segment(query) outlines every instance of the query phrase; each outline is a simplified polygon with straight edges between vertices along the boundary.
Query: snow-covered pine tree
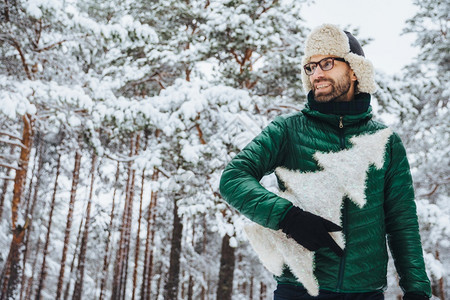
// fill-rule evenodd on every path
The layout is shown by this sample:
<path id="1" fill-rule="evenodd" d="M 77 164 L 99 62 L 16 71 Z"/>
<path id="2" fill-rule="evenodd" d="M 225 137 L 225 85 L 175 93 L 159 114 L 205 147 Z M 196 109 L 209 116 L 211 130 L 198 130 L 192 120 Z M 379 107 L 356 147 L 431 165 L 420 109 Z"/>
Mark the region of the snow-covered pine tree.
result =
<path id="1" fill-rule="evenodd" d="M 60 152 L 65 160 L 64 151 L 81 153 L 84 146 L 92 147 L 103 156 L 103 151 L 99 141 L 100 121 L 111 119 L 104 115 L 105 107 L 99 100 L 99 106 L 94 108 L 92 99 L 115 99 L 113 91 L 124 84 L 120 82 L 111 84 L 108 79 L 100 83 L 100 79 L 103 74 L 99 74 L 98 49 L 105 49 L 104 45 L 116 35 L 123 34 L 121 42 L 127 42 L 133 37 L 138 42 L 149 42 L 149 35 L 154 33 L 147 27 L 135 22 L 128 24 L 126 18 L 123 24 L 111 24 L 97 23 L 84 9 L 86 2 L 71 1 L 38 3 L 31 1 L 6 1 L 1 4 L 5 22 L 1 23 L 2 28 L 0 37 L 4 42 L 0 48 L 2 52 L 2 76 L 0 81 L 3 101 L 0 111 L 9 118 L 2 119 L 2 127 L 12 133 L 23 131 L 30 134 L 34 131 L 42 135 L 43 140 L 62 135 L 65 139 L 65 147 Z M 33 118 L 33 131 L 26 127 L 20 128 L 17 118 L 22 116 L 26 120 Z M 17 218 L 14 213 L 12 220 L 24 220 L 25 206 L 19 206 L 20 201 L 16 201 L 15 207 L 19 207 Z M 18 280 L 2 295 L 16 293 Z M 39 258 L 39 251 L 34 244 L 34 256 Z M 61 214 L 54 214 L 57 219 L 59 215 L 67 215 L 63 205 Z M 53 262 L 61 259 L 54 256 L 47 258 Z M 31 151 L 28 142 L 21 148 Z M 20 255 L 12 255 L 12 257 L 20 262 Z M 7 286 L 8 281 L 3 279 L 3 286 Z M 85 192 L 86 182 L 81 183 Z M 27 162 L 23 155 L 20 161 Z M 8 236 L 3 242 L 11 241 Z M 39 220 L 35 214 L 32 219 Z M 11 264 L 1 266 L 7 272 L 5 267 Z M 20 134 L 10 135 L 15 138 Z M 44 225 L 50 220 L 43 220 Z M 47 283 L 46 287 L 55 286 Z"/>
<path id="2" fill-rule="evenodd" d="M 18 287 L 21 281 L 23 260 L 21 250 L 26 230 L 30 230 L 31 218 L 25 215 L 26 209 L 23 199 L 30 155 L 32 150 L 33 135 L 40 120 L 35 116 L 40 103 L 34 103 L 31 99 L 34 95 L 35 89 L 39 89 L 40 82 L 51 79 L 55 73 L 55 65 L 63 61 L 61 53 L 55 50 L 66 41 L 61 33 L 62 26 L 57 22 L 52 26 L 47 26 L 53 21 L 47 16 L 54 16 L 57 9 L 25 1 L 15 1 L 11 3 L 6 1 L 1 4 L 1 31 L 0 38 L 3 42 L 1 47 L 2 54 L 1 79 L 3 103 L 1 107 L 2 113 L 10 118 L 3 121 L 2 128 L 9 127 L 15 131 L 22 131 L 21 144 L 20 156 L 17 160 L 18 164 L 16 170 L 11 210 L 11 228 L 14 234 L 11 241 L 9 259 L 2 267 L 1 290 L 1 298 L 17 296 Z M 21 118 L 23 122 L 13 122 Z M 16 139 L 18 135 L 10 135 Z"/>
<path id="3" fill-rule="evenodd" d="M 420 52 L 413 62 L 404 70 L 403 75 L 404 80 L 402 92 L 407 95 L 406 100 L 409 108 L 403 119 L 402 128 L 406 146 L 410 154 L 412 171 L 417 193 L 417 204 L 427 268 L 432 282 L 433 294 L 443 299 L 449 298 L 448 290 L 449 274 L 443 270 L 448 270 L 450 263 L 450 257 L 447 250 L 450 244 L 450 225 L 448 221 L 449 209 L 448 204 L 449 196 L 449 131 L 449 111 L 448 106 L 450 94 L 450 88 L 448 84 L 450 80 L 449 25 L 448 13 L 450 9 L 450 3 L 446 1 L 428 1 L 413 1 L 418 9 L 418 13 L 406 22 L 405 33 L 413 33 L 417 37 L 414 45 L 420 48 Z"/>
<path id="4" fill-rule="evenodd" d="M 306 1 L 231 1 L 212 1 L 208 7 L 208 18 L 204 25 L 200 27 L 203 31 L 206 38 L 207 49 L 218 65 L 213 68 L 214 74 L 219 73 L 223 75 L 217 79 L 231 86 L 249 89 L 255 89 L 255 94 L 266 95 L 287 95 L 292 96 L 301 93 L 301 84 L 298 76 L 301 67 L 302 45 L 307 31 L 300 16 L 301 8 Z"/>

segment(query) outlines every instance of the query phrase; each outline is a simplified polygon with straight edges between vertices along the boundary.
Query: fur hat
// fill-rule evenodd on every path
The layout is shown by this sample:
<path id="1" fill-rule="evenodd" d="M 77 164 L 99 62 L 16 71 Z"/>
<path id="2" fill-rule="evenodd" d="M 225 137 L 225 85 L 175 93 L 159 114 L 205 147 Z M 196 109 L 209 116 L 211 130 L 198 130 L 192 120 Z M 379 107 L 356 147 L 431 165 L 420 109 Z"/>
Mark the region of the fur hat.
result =
<path id="1" fill-rule="evenodd" d="M 347 61 L 354 72 L 358 80 L 358 84 L 357 88 L 358 92 L 370 93 L 374 93 L 376 89 L 374 78 L 374 71 L 372 63 L 365 58 L 363 50 L 359 43 L 353 35 L 338 28 L 337 26 L 329 24 L 323 24 L 313 30 L 307 38 L 306 43 L 304 56 L 302 60 L 303 66 L 310 61 L 312 55 L 331 55 L 343 58 Z M 305 92 L 308 93 L 312 88 L 309 77 L 302 68 L 302 79 Z"/>

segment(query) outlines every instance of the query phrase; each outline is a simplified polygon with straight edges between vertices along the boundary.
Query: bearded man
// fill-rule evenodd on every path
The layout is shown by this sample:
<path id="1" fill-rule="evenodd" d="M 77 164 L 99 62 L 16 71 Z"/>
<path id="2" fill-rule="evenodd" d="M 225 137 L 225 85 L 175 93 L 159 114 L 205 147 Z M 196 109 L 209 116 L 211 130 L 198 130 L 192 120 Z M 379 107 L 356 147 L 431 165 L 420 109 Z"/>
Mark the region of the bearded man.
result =
<path id="1" fill-rule="evenodd" d="M 225 169 L 221 178 L 220 191 L 225 200 L 252 221 L 269 230 L 283 234 L 285 239 L 269 239 L 269 235 L 261 235 L 256 239 L 260 245 L 254 249 L 268 265 L 279 262 L 279 267 L 273 267 L 278 286 L 274 294 L 275 300 L 298 299 L 384 299 L 388 258 L 386 239 L 389 245 L 399 277 L 399 283 L 404 293 L 403 299 L 429 299 L 431 292 L 430 282 L 426 275 L 419 232 L 412 180 L 404 147 L 398 135 L 379 122 L 372 120 L 371 95 L 375 90 L 374 74 L 372 64 L 365 57 L 362 47 L 353 35 L 329 24 L 324 24 L 311 32 L 306 41 L 303 63 L 302 80 L 307 96 L 307 103 L 301 112 L 278 117 L 238 154 L 232 160 Z M 282 247 L 274 247 L 274 241 L 281 243 L 291 242 L 313 253 L 313 269 L 318 288 L 318 295 L 311 296 L 300 279 L 302 269 L 294 251 L 284 251 Z M 270 192 L 259 183 L 260 179 L 278 168 L 292 172 L 292 181 L 278 176 L 280 190 L 292 193 L 292 199 Z M 337 220 L 327 214 L 333 205 L 339 205 Z M 377 133 L 389 129 L 389 136 L 384 139 L 376 139 Z M 332 235 L 337 232 L 342 233 L 344 243 L 339 243 Z M 378 159 L 370 161 L 375 149 L 381 149 Z M 316 202 L 320 204 L 316 210 L 309 210 Z"/>

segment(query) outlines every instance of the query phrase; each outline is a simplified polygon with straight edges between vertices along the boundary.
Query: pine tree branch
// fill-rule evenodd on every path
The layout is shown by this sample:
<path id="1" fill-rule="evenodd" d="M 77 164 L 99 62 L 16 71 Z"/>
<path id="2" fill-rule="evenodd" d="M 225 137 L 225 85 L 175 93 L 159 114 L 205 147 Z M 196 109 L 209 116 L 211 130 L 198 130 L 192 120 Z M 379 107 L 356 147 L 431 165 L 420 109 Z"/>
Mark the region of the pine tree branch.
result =
<path id="1" fill-rule="evenodd" d="M 17 166 L 11 164 L 0 162 L 0 167 L 4 167 L 4 168 L 16 170 L 16 171 L 20 171 L 22 169 Z"/>
<path id="2" fill-rule="evenodd" d="M 22 65 L 24 69 L 28 79 L 30 80 L 32 79 L 25 56 L 23 52 L 19 43 L 13 38 L 12 39 L 10 42 L 11 42 L 13 47 L 17 50 L 21 59 Z"/>
<path id="3" fill-rule="evenodd" d="M 235 57 L 235 59 L 238 63 L 238 64 L 242 66 L 243 63 L 242 62 L 239 58 L 239 57 L 236 53 L 234 49 L 230 49 L 230 53 Z"/>
<path id="4" fill-rule="evenodd" d="M 21 140 L 21 137 L 13 135 L 3 131 L 0 131 L 0 135 L 5 135 L 9 137 L 14 139 Z"/>
<path id="5" fill-rule="evenodd" d="M 63 44 L 65 42 L 67 42 L 67 40 L 61 40 L 61 41 L 54 43 L 43 48 L 38 49 L 34 49 L 34 51 L 40 53 L 44 51 L 47 51 L 55 47 L 56 46 Z"/>
<path id="6" fill-rule="evenodd" d="M 273 7 L 278 1 L 279 0 L 274 0 L 271 5 L 270 5 L 266 7 L 262 7 L 263 9 L 261 13 L 257 15 L 255 19 L 259 19 L 262 14 L 263 14 Z"/>
<path id="7" fill-rule="evenodd" d="M 9 14 L 9 7 L 8 0 L 4 0 L 5 4 L 4 13 L 5 17 L 5 21 L 8 22 L 10 21 Z"/>
<path id="8" fill-rule="evenodd" d="M 20 142 L 13 141 L 5 139 L 0 139 L 0 143 L 3 143 L 8 144 L 13 146 L 17 146 L 22 148 L 24 149 L 27 147 Z"/>

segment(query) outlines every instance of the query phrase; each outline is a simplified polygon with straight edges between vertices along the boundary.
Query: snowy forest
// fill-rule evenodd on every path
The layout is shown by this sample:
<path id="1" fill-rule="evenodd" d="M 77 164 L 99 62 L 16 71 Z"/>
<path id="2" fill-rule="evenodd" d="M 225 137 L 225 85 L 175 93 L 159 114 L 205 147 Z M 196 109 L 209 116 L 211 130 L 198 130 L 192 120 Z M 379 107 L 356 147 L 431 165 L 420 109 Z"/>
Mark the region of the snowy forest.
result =
<path id="1" fill-rule="evenodd" d="M 300 110 L 305 102 L 300 73 L 305 38 L 311 29 L 302 19 L 302 8 L 310 1 L 268 0 L 133 0 L 2 0 L 0 7 L 0 299 L 202 299 L 272 299 L 275 281 L 259 262 L 242 231 L 246 219 L 222 200 L 218 190 L 220 176 L 226 164 L 277 115 Z M 435 299 L 450 299 L 449 138 L 450 55 L 448 38 L 450 1 L 414 0 L 418 13 L 405 23 L 404 34 L 415 33 L 419 55 L 407 66 L 392 76 L 376 71 L 378 90 L 371 99 L 376 119 L 388 124 L 402 136 L 412 168 L 424 255 Z M 401 299 L 395 269 L 389 264 L 387 299 Z M 275 180 L 271 174 L 261 181 L 269 189 L 274 188 Z M 358 36 L 358 28 L 347 26 L 366 45 L 372 38 Z"/>

